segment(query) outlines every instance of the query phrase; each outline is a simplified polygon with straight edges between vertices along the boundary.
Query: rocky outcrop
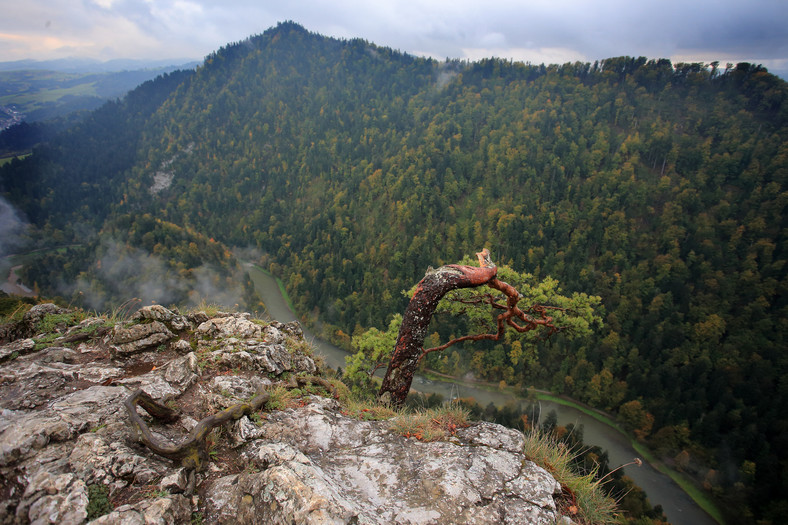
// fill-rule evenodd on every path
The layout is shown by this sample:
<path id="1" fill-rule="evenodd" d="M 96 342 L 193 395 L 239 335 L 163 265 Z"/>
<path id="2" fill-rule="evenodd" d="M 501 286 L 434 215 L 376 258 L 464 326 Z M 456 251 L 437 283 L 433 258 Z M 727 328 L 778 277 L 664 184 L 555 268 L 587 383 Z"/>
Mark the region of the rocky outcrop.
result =
<path id="1" fill-rule="evenodd" d="M 483 422 L 456 430 L 447 441 L 424 442 L 395 433 L 391 421 L 363 421 L 348 415 L 332 390 L 322 396 L 309 394 L 305 385 L 290 402 L 235 420 L 213 434 L 210 466 L 196 473 L 139 445 L 122 403 L 137 388 L 182 413 L 177 421 L 166 424 L 149 419 L 150 428 L 160 439 L 177 444 L 205 417 L 278 385 L 295 387 L 294 374 L 320 373 L 305 347 L 298 324 L 263 323 L 244 314 L 185 315 L 157 306 L 141 310 L 130 323 L 122 323 L 102 333 L 83 329 L 98 320 L 82 319 L 80 332 L 98 335 L 48 347 L 40 341 L 61 341 L 74 327 L 59 327 L 58 337 L 43 337 L 34 329 L 51 313 L 43 315 L 6 344 L 26 349 L 0 363 L 0 524 L 13 523 L 150 523 L 181 524 L 192 520 L 207 523 L 412 523 L 554 523 L 559 517 L 554 497 L 562 491 L 551 475 L 524 458 L 521 433 Z M 167 336 L 159 342 L 141 344 L 128 352 L 120 347 L 156 334 Z"/>
<path id="2" fill-rule="evenodd" d="M 219 523 L 444 523 L 448 524 L 555 523 L 557 516 L 554 498 L 562 489 L 547 472 L 522 456 L 523 438 L 521 433 L 488 423 L 480 423 L 458 431 L 451 440 L 426 443 L 394 433 L 388 421 L 362 421 L 342 415 L 337 400 L 311 397 L 309 404 L 303 407 L 271 414 L 265 424 L 249 432 L 242 421 L 233 428 L 234 433 L 246 433 L 245 443 L 239 450 L 247 471 L 222 477 L 207 484 L 205 510 L 209 521 Z"/>

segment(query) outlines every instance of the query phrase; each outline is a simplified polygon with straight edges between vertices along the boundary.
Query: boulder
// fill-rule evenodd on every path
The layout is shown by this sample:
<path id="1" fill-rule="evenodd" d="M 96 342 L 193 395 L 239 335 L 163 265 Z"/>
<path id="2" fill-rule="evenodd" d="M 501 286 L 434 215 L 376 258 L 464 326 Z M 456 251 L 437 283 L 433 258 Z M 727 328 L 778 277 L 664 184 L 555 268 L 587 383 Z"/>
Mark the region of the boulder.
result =
<path id="1" fill-rule="evenodd" d="M 114 328 L 111 335 L 112 347 L 119 355 L 129 355 L 138 353 L 165 343 L 176 337 L 164 324 L 159 321 L 154 321 L 150 323 L 133 325 L 129 327 L 125 327 L 118 325 Z"/>
<path id="2" fill-rule="evenodd" d="M 232 316 L 213 318 L 201 323 L 197 328 L 197 333 L 205 337 L 217 338 L 230 337 L 247 339 L 252 338 L 261 338 L 263 331 L 263 327 L 259 324 L 252 322 L 247 316 L 237 315 Z"/>
<path id="3" fill-rule="evenodd" d="M 302 408 L 272 414 L 244 449 L 243 456 L 252 470 L 221 478 L 212 483 L 206 494 L 206 516 L 218 523 L 400 523 L 404 524 L 437 523 L 517 523 L 552 524 L 558 519 L 554 498 L 562 488 L 545 470 L 526 459 L 522 452 L 523 438 L 521 433 L 488 423 L 478 423 L 460 431 L 452 441 L 426 443 L 406 438 L 391 431 L 389 422 L 367 422 L 343 416 L 333 400 L 313 398 L 313 402 Z"/>
<path id="4" fill-rule="evenodd" d="M 141 321 L 152 320 L 161 322 L 165 324 L 170 328 L 176 331 L 180 331 L 185 330 L 191 326 L 187 318 L 160 305 L 152 305 L 141 308 L 132 316 L 132 320 L 137 320 Z"/>

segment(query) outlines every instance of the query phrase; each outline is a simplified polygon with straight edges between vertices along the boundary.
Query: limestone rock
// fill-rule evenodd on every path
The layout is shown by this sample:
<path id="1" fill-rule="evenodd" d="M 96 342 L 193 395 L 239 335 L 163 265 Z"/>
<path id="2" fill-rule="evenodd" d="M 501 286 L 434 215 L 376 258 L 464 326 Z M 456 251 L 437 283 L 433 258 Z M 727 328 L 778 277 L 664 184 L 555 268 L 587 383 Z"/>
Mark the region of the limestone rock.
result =
<path id="1" fill-rule="evenodd" d="M 111 340 L 114 348 L 119 355 L 128 355 L 137 353 L 164 343 L 176 337 L 164 324 L 158 321 L 154 321 L 150 323 L 133 325 L 129 327 L 116 326 L 111 335 Z"/>
<path id="2" fill-rule="evenodd" d="M 128 430 L 125 422 L 110 425 L 97 432 L 88 432 L 78 437 L 68 457 L 69 470 L 78 476 L 88 484 L 97 484 L 108 485 L 121 481 L 125 482 L 132 481 L 138 484 L 146 484 L 169 474 L 173 468 L 170 461 L 150 454 L 134 446 L 128 439 Z"/>
<path id="3" fill-rule="evenodd" d="M 341 416 L 333 400 L 313 399 L 313 403 L 299 409 L 272 414 L 259 433 L 259 437 L 246 447 L 242 455 L 261 472 L 247 472 L 217 480 L 207 491 L 208 516 L 220 523 L 282 523 L 346 523 L 353 519 L 359 523 L 491 523 L 554 523 L 558 517 L 553 497 L 560 492 L 560 486 L 548 473 L 525 458 L 522 453 L 522 434 L 496 425 L 480 423 L 463 430 L 454 442 L 423 443 L 392 433 L 387 422 L 365 422 Z M 228 516 L 226 508 L 239 509 L 236 515 Z"/>
<path id="4" fill-rule="evenodd" d="M 257 323 L 244 314 L 181 314 L 156 305 L 139 310 L 136 325 L 118 325 L 101 340 L 95 337 L 77 349 L 58 346 L 37 350 L 33 339 L 22 338 L 0 347 L 0 389 L 0 512 L 0 523 L 85 524 L 91 484 L 108 488 L 111 501 L 131 501 L 90 523 L 101 524 L 188 524 L 194 512 L 202 512 L 205 523 L 269 524 L 301 524 L 554 523 L 558 518 L 554 497 L 561 489 L 552 477 L 522 456 L 523 434 L 484 422 L 456 431 L 449 441 L 427 443 L 404 437 L 392 431 L 390 421 L 361 421 L 344 415 L 337 401 L 315 396 L 300 397 L 300 407 L 238 418 L 212 437 L 219 447 L 206 472 L 191 472 L 139 444 L 122 403 L 138 387 L 162 402 L 173 400 L 183 416 L 167 424 L 143 414 L 158 440 L 178 444 L 206 415 L 251 397 L 278 380 L 283 373 L 316 372 L 315 360 L 303 353 L 303 335 L 299 323 Z M 44 316 L 62 312 L 53 305 L 37 307 L 26 321 L 28 337 Z M 80 334 L 106 319 L 96 318 L 64 333 Z M 174 338 L 173 329 L 183 338 L 161 353 L 155 347 Z M 152 488 L 170 492 L 166 497 L 144 497 Z M 187 339 L 196 342 L 196 353 Z"/>
<path id="5" fill-rule="evenodd" d="M 67 313 L 68 310 L 57 306 L 51 303 L 46 303 L 33 306 L 23 317 L 20 321 L 12 322 L 6 325 L 0 326 L 0 341 L 11 342 L 20 339 L 31 338 L 38 333 L 40 323 L 46 316 Z"/>
<path id="6" fill-rule="evenodd" d="M 4 345 L 0 345 L 0 363 L 14 356 L 16 356 L 27 354 L 35 348 L 35 341 L 28 338 L 26 339 L 17 340 Z"/>
<path id="7" fill-rule="evenodd" d="M 247 318 L 243 316 L 229 316 L 227 317 L 213 318 L 204 322 L 197 327 L 197 333 L 209 337 L 231 337 L 248 339 L 249 338 L 261 338 L 263 331 L 263 327 L 251 321 Z"/>
<path id="8" fill-rule="evenodd" d="M 185 356 L 176 359 L 159 368 L 142 375 L 118 381 L 118 384 L 126 385 L 130 387 L 141 388 L 155 399 L 166 400 L 179 396 L 188 388 L 198 380 L 200 373 L 200 369 L 196 355 L 191 352 Z"/>
<path id="9" fill-rule="evenodd" d="M 145 500 L 135 504 L 121 506 L 113 511 L 90 522 L 93 525 L 147 525 L 151 524 L 174 525 L 189 523 L 191 516 L 191 505 L 189 499 L 181 495 L 172 495 L 167 497 L 150 500 Z"/>
<path id="10" fill-rule="evenodd" d="M 214 392 L 234 398 L 237 400 L 250 399 L 266 386 L 272 384 L 269 378 L 253 377 L 249 378 L 232 376 L 217 376 L 213 378 L 211 386 Z"/>
<path id="11" fill-rule="evenodd" d="M 189 483 L 190 473 L 186 468 L 180 468 L 166 476 L 160 481 L 159 485 L 162 489 L 171 493 L 182 493 L 186 490 Z M 194 476 L 193 472 L 190 476 Z"/>
<path id="12" fill-rule="evenodd" d="M 180 331 L 185 330 L 190 327 L 189 321 L 186 317 L 176 313 L 160 305 L 151 305 L 139 309 L 132 317 L 133 320 L 153 320 L 161 322 L 165 324 L 175 331 Z"/>
<path id="13" fill-rule="evenodd" d="M 172 344 L 172 349 L 179 353 L 187 353 L 192 351 L 192 348 L 189 342 L 181 339 Z"/>
<path id="14" fill-rule="evenodd" d="M 3 387 L 0 391 L 0 407 L 13 410 L 32 409 L 43 405 L 51 400 L 53 393 L 61 392 L 70 385 L 81 383 L 102 383 L 110 379 L 121 377 L 123 372 L 120 368 L 106 365 L 89 363 L 84 365 L 71 364 L 77 357 L 77 352 L 67 348 L 51 347 L 31 355 L 19 358 L 8 363 L 0 369 L 0 383 Z"/>
<path id="15" fill-rule="evenodd" d="M 31 480 L 24 493 L 21 501 L 16 510 L 16 517 L 20 522 L 41 523 L 55 523 L 63 525 L 78 525 L 84 522 L 87 516 L 88 495 L 85 483 L 71 474 L 54 475 L 41 469 Z"/>
<path id="16" fill-rule="evenodd" d="M 52 442 L 66 441 L 75 438 L 78 434 L 123 417 L 120 409 L 123 398 L 128 395 L 125 389 L 118 387 L 108 387 L 96 386 L 68 394 L 53 401 L 45 409 L 30 412 L 16 411 L 0 411 L 0 467 L 31 456 Z"/>

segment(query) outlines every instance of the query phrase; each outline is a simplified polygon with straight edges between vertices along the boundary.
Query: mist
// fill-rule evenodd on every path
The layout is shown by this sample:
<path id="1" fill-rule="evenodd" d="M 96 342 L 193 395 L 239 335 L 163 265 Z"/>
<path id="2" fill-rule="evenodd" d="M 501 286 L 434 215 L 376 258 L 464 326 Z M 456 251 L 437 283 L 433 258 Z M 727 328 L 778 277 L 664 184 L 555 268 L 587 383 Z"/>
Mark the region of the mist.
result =
<path id="1" fill-rule="evenodd" d="M 0 257 L 5 257 L 9 255 L 22 244 L 22 236 L 27 227 L 27 223 L 22 219 L 16 209 L 4 198 L 0 196 Z"/>
<path id="2" fill-rule="evenodd" d="M 182 306 L 196 306 L 203 302 L 234 309 L 242 304 L 243 290 L 243 272 L 238 267 L 229 275 L 225 276 L 207 264 L 194 269 L 176 270 L 161 257 L 110 238 L 104 238 L 98 251 L 98 260 L 73 283 L 62 282 L 59 288 L 60 293 L 89 308 L 99 311 L 105 311 L 126 304 L 136 303 L 140 306 L 155 304 Z"/>

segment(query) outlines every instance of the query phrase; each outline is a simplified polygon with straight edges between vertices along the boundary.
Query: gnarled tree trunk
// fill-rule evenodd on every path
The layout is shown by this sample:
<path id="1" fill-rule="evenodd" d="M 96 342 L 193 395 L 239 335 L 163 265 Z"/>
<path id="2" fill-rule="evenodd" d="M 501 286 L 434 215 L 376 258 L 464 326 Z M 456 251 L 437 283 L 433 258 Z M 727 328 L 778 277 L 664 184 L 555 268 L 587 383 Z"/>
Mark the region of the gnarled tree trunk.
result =
<path id="1" fill-rule="evenodd" d="M 419 283 L 415 292 L 405 311 L 394 351 L 380 390 L 378 396 L 379 402 L 394 406 L 401 406 L 407 397 L 415 371 L 423 354 L 423 343 L 427 333 L 428 326 L 441 298 L 447 293 L 455 289 L 476 287 L 486 284 L 496 278 L 498 268 L 491 262 L 489 251 L 485 249 L 476 255 L 479 260 L 480 267 L 457 265 L 448 265 L 435 269 L 430 269 Z"/>

